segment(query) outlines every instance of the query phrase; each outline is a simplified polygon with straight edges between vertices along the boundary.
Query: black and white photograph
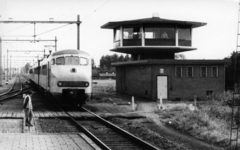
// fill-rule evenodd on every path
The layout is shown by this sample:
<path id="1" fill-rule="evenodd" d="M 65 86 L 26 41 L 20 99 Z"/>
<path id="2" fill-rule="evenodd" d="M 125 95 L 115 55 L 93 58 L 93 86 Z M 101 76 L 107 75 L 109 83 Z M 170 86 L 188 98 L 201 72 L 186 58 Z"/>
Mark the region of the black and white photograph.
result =
<path id="1" fill-rule="evenodd" d="M 7 150 L 240 150 L 240 20 L 240 0 L 235 0 L 0 0 L 0 150 Z"/>

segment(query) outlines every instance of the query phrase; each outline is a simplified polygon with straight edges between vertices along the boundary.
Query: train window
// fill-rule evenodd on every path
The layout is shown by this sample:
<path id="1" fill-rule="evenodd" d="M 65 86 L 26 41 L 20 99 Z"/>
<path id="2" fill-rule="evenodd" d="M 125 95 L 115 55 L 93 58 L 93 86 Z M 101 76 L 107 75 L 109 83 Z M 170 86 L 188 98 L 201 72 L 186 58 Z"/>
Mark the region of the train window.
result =
<path id="1" fill-rule="evenodd" d="M 65 64 L 65 60 L 64 57 L 60 57 L 56 58 L 56 64 L 59 65 L 64 65 Z"/>
<path id="2" fill-rule="evenodd" d="M 38 67 L 37 67 L 35 68 L 34 69 L 34 74 L 38 74 Z"/>
<path id="3" fill-rule="evenodd" d="M 42 67 L 41 74 L 43 75 L 47 75 L 47 65 L 43 65 Z"/>
<path id="4" fill-rule="evenodd" d="M 29 71 L 30 74 L 33 74 L 33 70 L 31 68 Z"/>
<path id="5" fill-rule="evenodd" d="M 55 59 L 52 59 L 51 64 L 54 65 L 55 65 Z"/>
<path id="6" fill-rule="evenodd" d="M 69 56 L 65 57 L 65 65 L 79 65 L 79 57 L 77 56 Z"/>
<path id="7" fill-rule="evenodd" d="M 87 65 L 88 63 L 88 59 L 81 57 L 80 58 L 80 65 Z"/>

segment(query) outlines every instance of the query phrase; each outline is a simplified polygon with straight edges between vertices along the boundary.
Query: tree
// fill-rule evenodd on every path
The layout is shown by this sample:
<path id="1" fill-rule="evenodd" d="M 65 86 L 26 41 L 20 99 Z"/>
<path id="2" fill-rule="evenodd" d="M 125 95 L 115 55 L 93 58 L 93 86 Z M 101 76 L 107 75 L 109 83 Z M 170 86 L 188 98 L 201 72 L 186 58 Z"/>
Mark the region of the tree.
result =
<path id="1" fill-rule="evenodd" d="M 24 68 L 26 70 L 24 70 L 27 74 L 30 68 L 31 67 L 29 63 L 27 63 Z"/>
<path id="2" fill-rule="evenodd" d="M 226 77 L 225 80 L 226 90 L 236 90 L 236 87 L 239 87 L 240 81 L 240 54 L 236 52 L 234 52 L 228 57 L 224 59 L 229 61 L 230 62 L 226 65 L 226 69 L 225 73 Z"/>
<path id="3" fill-rule="evenodd" d="M 124 61 L 131 61 L 131 57 L 129 57 L 128 53 L 126 56 L 125 54 Z"/>
<path id="4" fill-rule="evenodd" d="M 94 59 L 93 58 L 91 59 L 92 63 L 92 68 L 96 68 L 96 65 Z"/>
<path id="5" fill-rule="evenodd" d="M 111 63 L 118 62 L 130 61 L 132 59 L 128 56 L 130 55 L 126 55 L 125 57 L 122 55 L 118 56 L 117 54 L 112 54 L 114 55 L 110 55 L 102 56 L 100 60 L 100 68 L 105 70 L 108 69 L 110 70 L 112 68 Z"/>
<path id="6" fill-rule="evenodd" d="M 186 56 L 183 54 L 175 54 L 175 59 L 186 59 Z"/>
<path id="7" fill-rule="evenodd" d="M 119 62 L 124 62 L 124 57 L 125 56 L 121 55 L 120 56 L 118 59 Z"/>

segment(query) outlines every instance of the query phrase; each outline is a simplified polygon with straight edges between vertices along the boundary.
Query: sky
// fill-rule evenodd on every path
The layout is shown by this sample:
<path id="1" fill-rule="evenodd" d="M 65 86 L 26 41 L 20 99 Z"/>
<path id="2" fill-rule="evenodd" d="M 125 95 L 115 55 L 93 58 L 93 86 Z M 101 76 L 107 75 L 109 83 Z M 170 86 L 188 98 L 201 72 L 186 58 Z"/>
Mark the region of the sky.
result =
<path id="1" fill-rule="evenodd" d="M 110 55 L 115 54 L 109 50 L 113 48 L 113 31 L 109 29 L 101 29 L 100 27 L 107 22 L 129 20 L 147 18 L 151 18 L 153 13 L 158 13 L 160 18 L 176 20 L 204 22 L 208 25 L 193 29 L 192 38 L 192 46 L 198 50 L 183 53 L 187 59 L 222 59 L 230 55 L 234 51 L 236 51 L 238 18 L 239 2 L 236 0 L 56 0 L 0 0 L 0 21 L 6 21 L 11 18 L 15 21 L 49 21 L 49 18 L 53 18 L 56 21 L 76 21 L 79 14 L 82 22 L 80 26 L 80 50 L 85 51 L 91 55 L 98 66 L 100 58 L 104 55 Z M 58 24 L 36 24 L 35 32 L 37 36 L 36 39 L 49 40 L 54 40 L 57 36 L 57 50 L 68 49 L 77 49 L 77 24 L 70 25 Z M 54 50 L 44 45 L 54 45 L 54 42 L 38 42 L 34 43 L 26 42 L 18 42 L 2 41 L 2 54 L 6 59 L 8 49 L 12 59 L 13 65 L 19 66 L 28 61 L 32 63 L 38 59 L 33 56 L 43 56 L 43 52 L 38 53 L 36 52 L 25 53 L 15 52 L 13 50 L 29 50 L 33 51 Z M 0 36 L 3 40 L 12 39 L 33 39 L 34 32 L 34 28 L 33 24 L 0 24 Z"/>

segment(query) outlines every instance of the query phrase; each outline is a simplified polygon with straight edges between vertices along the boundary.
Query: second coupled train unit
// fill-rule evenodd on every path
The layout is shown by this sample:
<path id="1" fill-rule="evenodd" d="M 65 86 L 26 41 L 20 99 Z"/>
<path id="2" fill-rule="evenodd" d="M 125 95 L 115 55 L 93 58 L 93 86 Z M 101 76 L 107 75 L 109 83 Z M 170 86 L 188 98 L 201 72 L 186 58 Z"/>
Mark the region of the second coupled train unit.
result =
<path id="1" fill-rule="evenodd" d="M 68 50 L 64 50 L 53 52 L 49 57 L 42 60 L 39 65 L 37 64 L 33 65 L 29 72 L 29 76 L 31 80 L 38 84 L 43 88 L 51 93 L 60 100 L 67 102 L 72 99 L 74 103 L 81 106 L 91 97 L 92 91 L 92 72 L 91 59 L 90 55 L 83 51 L 70 49 Z"/>

